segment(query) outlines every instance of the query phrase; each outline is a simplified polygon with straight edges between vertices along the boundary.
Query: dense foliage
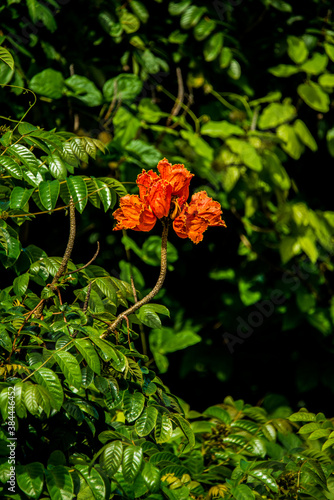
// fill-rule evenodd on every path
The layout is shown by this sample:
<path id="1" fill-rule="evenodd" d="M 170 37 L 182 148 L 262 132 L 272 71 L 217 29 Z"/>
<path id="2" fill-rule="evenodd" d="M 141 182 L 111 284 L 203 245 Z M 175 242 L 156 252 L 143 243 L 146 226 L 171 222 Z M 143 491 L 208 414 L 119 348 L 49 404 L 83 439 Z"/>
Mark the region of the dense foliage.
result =
<path id="1" fill-rule="evenodd" d="M 1 273 L 0 310 L 0 404 L 3 423 L 0 432 L 0 480 L 7 498 L 95 499 L 120 498 L 182 499 L 333 498 L 333 422 L 320 411 L 330 414 L 334 388 L 333 347 L 334 304 L 332 259 L 334 218 L 329 169 L 334 157 L 334 130 L 331 118 L 334 83 L 334 34 L 330 0 L 307 0 L 301 7 L 282 0 L 170 1 L 7 0 L 0 8 L 0 100 L 1 104 L 0 175 L 0 247 Z M 195 175 L 190 193 L 204 191 L 222 205 L 227 229 L 211 228 L 197 246 L 170 233 L 167 252 L 168 271 L 164 289 L 114 329 L 110 327 L 117 316 L 152 290 L 158 274 L 161 256 L 161 233 L 158 224 L 149 232 L 112 232 L 115 222 L 112 214 L 125 194 L 138 194 L 137 175 L 155 167 L 163 157 L 186 166 Z M 9 491 L 11 431 L 16 435 L 16 493 Z M 15 404 L 15 428 L 4 424 L 12 414 L 12 400 Z"/>

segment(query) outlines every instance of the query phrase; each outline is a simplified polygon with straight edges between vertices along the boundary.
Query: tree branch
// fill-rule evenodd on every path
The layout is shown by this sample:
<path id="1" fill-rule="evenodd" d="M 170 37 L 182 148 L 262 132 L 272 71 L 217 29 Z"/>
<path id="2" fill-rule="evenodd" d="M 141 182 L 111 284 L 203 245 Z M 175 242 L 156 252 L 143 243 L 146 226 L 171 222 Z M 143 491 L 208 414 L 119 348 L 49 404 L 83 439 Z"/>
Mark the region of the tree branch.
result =
<path id="1" fill-rule="evenodd" d="M 129 308 L 125 311 L 118 315 L 105 332 L 101 336 L 101 338 L 104 338 L 115 331 L 116 327 L 120 324 L 122 320 L 127 318 L 131 314 L 133 313 L 143 305 L 149 302 L 161 289 L 165 279 L 167 270 L 167 239 L 168 235 L 169 221 L 165 221 L 167 222 L 163 222 L 163 228 L 161 246 L 161 262 L 160 273 L 156 284 L 152 290 L 143 298 L 139 301 L 134 304 Z"/>

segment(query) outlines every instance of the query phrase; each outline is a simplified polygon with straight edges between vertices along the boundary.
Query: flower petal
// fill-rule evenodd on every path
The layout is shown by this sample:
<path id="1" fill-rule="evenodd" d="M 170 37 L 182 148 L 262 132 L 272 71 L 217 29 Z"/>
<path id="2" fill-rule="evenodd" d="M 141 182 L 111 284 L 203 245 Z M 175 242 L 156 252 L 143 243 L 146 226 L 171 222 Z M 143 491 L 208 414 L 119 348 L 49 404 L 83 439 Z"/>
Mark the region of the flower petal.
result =
<path id="1" fill-rule="evenodd" d="M 139 188 L 139 194 L 140 198 L 144 200 L 145 197 L 149 194 L 151 186 L 155 182 L 160 178 L 158 174 L 157 174 L 151 170 L 147 172 L 143 169 L 141 174 L 138 175 L 136 182 Z"/>
<path id="2" fill-rule="evenodd" d="M 169 213 L 171 206 L 171 201 L 172 187 L 166 180 L 160 179 L 151 186 L 147 200 L 153 212 L 157 218 L 167 217 Z"/>
<path id="3" fill-rule="evenodd" d="M 126 195 L 120 199 L 120 208 L 116 210 L 113 214 L 118 223 L 113 230 L 130 229 L 148 231 L 155 226 L 156 218 L 148 206 L 136 195 Z"/>

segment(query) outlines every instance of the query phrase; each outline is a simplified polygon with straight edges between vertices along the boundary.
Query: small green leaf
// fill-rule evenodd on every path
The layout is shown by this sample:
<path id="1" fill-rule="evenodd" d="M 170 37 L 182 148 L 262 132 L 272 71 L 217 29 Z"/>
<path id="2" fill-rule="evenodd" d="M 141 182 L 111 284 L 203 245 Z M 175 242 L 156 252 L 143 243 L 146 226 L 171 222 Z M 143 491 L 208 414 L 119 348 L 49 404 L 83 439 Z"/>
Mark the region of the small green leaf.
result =
<path id="1" fill-rule="evenodd" d="M 288 104 L 272 103 L 265 108 L 260 116 L 259 120 L 258 125 L 261 130 L 272 128 L 274 128 L 283 123 L 290 121 L 295 117 L 296 113 L 296 108 L 292 105 Z"/>
<path id="2" fill-rule="evenodd" d="M 198 23 L 202 16 L 206 11 L 206 7 L 198 7 L 194 5 L 193 5 L 188 8 L 184 10 L 181 16 L 180 23 L 181 28 L 185 29 L 189 29 L 193 27 Z"/>
<path id="3" fill-rule="evenodd" d="M 300 140 L 310 149 L 315 152 L 318 148 L 317 144 L 311 133 L 303 121 L 299 119 L 298 119 L 294 122 L 293 126 Z"/>
<path id="4" fill-rule="evenodd" d="M 308 74 L 317 75 L 323 72 L 325 69 L 328 63 L 328 58 L 326 54 L 314 53 L 312 57 L 300 66 L 300 70 L 304 71 Z"/>
<path id="5" fill-rule="evenodd" d="M 87 186 L 84 180 L 81 176 L 69 176 L 67 179 L 67 185 L 71 196 L 72 196 L 75 206 L 80 213 L 82 213 L 87 203 L 88 199 L 88 195 Z"/>
<path id="6" fill-rule="evenodd" d="M 156 423 L 157 418 L 158 414 L 158 410 L 155 407 L 151 406 L 144 409 L 140 417 L 136 421 L 135 428 L 137 433 L 140 437 L 147 436 L 153 429 Z"/>
<path id="7" fill-rule="evenodd" d="M 72 477 L 68 470 L 65 466 L 61 465 L 57 465 L 51 469 L 45 469 L 46 484 L 51 498 L 53 500 L 72 500 L 74 493 L 74 487 Z"/>
<path id="8" fill-rule="evenodd" d="M 52 69 L 46 69 L 41 72 L 34 75 L 30 81 L 30 89 L 37 93 L 52 99 L 59 99 L 63 96 L 64 82 L 63 74 L 59 72 Z"/>
<path id="9" fill-rule="evenodd" d="M 129 483 L 133 482 L 137 476 L 141 467 L 143 458 L 143 452 L 142 448 L 138 446 L 134 446 L 130 445 L 124 450 L 122 464 L 122 468 L 124 479 Z"/>
<path id="10" fill-rule="evenodd" d="M 21 275 L 14 279 L 13 284 L 13 288 L 15 295 L 21 297 L 26 293 L 29 282 L 29 273 L 25 273 Z"/>
<path id="11" fill-rule="evenodd" d="M 283 150 L 287 152 L 293 159 L 298 160 L 303 152 L 304 151 L 304 147 L 303 143 L 299 140 L 294 127 L 287 124 L 283 124 L 278 127 L 276 131 L 277 135 L 284 142 L 281 146 Z"/>
<path id="12" fill-rule="evenodd" d="M 43 488 L 44 478 L 44 468 L 42 464 L 38 462 L 34 462 L 23 466 L 18 464 L 16 467 L 16 477 L 17 483 L 20 489 L 30 498 L 38 499 L 40 496 Z"/>
<path id="13" fill-rule="evenodd" d="M 233 135 L 241 136 L 245 135 L 245 131 L 240 127 L 225 120 L 221 121 L 210 121 L 204 124 L 201 128 L 201 135 L 207 135 L 210 137 L 218 137 L 222 139 L 225 139 Z"/>
<path id="14" fill-rule="evenodd" d="M 78 75 L 73 75 L 68 78 L 64 82 L 70 90 L 65 92 L 67 95 L 72 96 L 76 98 L 88 106 L 92 107 L 99 106 L 102 102 L 102 95 L 93 82 L 86 77 Z"/>
<path id="15" fill-rule="evenodd" d="M 72 386 L 78 390 L 80 389 L 82 380 L 81 372 L 79 364 L 75 357 L 70 353 L 63 350 L 61 351 L 59 350 L 58 352 L 54 352 L 54 357 L 68 382 Z"/>
<path id="16" fill-rule="evenodd" d="M 304 40 L 295 36 L 291 35 L 287 37 L 288 49 L 288 54 L 291 59 L 297 64 L 302 64 L 300 63 L 304 62 L 308 55 L 308 50 L 304 41 Z"/>
<path id="17" fill-rule="evenodd" d="M 101 455 L 100 456 L 100 464 L 102 468 L 106 470 L 107 474 L 111 477 L 116 473 L 120 466 L 122 461 L 123 451 L 123 446 L 121 441 L 116 440 L 109 443 L 105 446 Z"/>
<path id="18" fill-rule="evenodd" d="M 217 58 L 222 48 L 223 44 L 223 33 L 221 32 L 217 32 L 208 39 L 205 44 L 203 49 L 204 57 L 207 62 L 211 62 Z"/>
<path id="19" fill-rule="evenodd" d="M 330 100 L 328 94 L 323 91 L 321 87 L 317 84 L 311 81 L 307 82 L 309 83 L 300 84 L 297 89 L 299 95 L 305 102 L 309 106 L 313 109 L 320 112 L 329 112 Z"/>
<path id="20" fill-rule="evenodd" d="M 169 441 L 172 435 L 173 431 L 173 427 L 172 422 L 169 417 L 166 413 L 160 414 L 159 412 L 157 419 L 155 427 L 154 432 L 155 441 L 159 444 L 164 443 Z"/>
<path id="21" fill-rule="evenodd" d="M 126 391 L 124 395 L 123 401 L 124 411 L 125 416 L 128 422 L 133 422 L 139 417 L 143 410 L 145 402 L 145 398 L 143 394 L 139 392 L 136 392 L 132 394 Z"/>
<path id="22" fill-rule="evenodd" d="M 51 210 L 55 208 L 59 196 L 60 190 L 60 184 L 58 179 L 55 179 L 51 181 L 43 181 L 39 184 L 38 189 L 39 193 L 39 197 L 42 204 L 47 210 Z"/>
<path id="23" fill-rule="evenodd" d="M 76 347 L 87 363 L 90 368 L 96 373 L 100 376 L 101 369 L 100 360 L 95 350 L 94 346 L 89 339 L 77 339 L 73 340 Z"/>
<path id="24" fill-rule="evenodd" d="M 150 462 L 146 462 L 141 474 L 143 478 L 145 483 L 149 489 L 150 491 L 154 492 L 159 490 L 160 482 L 160 470 L 151 463 Z"/>
<path id="25" fill-rule="evenodd" d="M 216 22 L 211 19 L 204 17 L 194 28 L 194 36 L 196 40 L 201 41 L 208 37 L 215 28 L 216 26 Z"/>
<path id="26" fill-rule="evenodd" d="M 14 60 L 9 50 L 4 47 L 1 47 L 0 45 L 0 59 L 6 64 L 7 64 L 12 71 L 14 70 Z"/>
<path id="27" fill-rule="evenodd" d="M 131 74 L 120 74 L 116 77 L 106 81 L 103 87 L 103 93 L 105 98 L 110 102 L 116 96 L 118 100 L 125 101 L 133 101 L 141 91 L 143 86 L 143 83 L 137 75 Z"/>
<path id="28" fill-rule="evenodd" d="M 52 370 L 44 366 L 37 369 L 34 373 L 34 377 L 39 384 L 47 391 L 50 396 L 52 404 L 55 409 L 59 411 L 62 405 L 64 396 L 63 392 L 62 385 L 56 373 Z"/>
<path id="29" fill-rule="evenodd" d="M 297 66 L 282 64 L 281 64 L 274 67 L 268 69 L 268 72 L 272 74 L 277 77 L 281 77 L 286 78 L 290 76 L 299 72 L 300 70 Z"/>
<path id="30" fill-rule="evenodd" d="M 255 496 L 251 489 L 246 485 L 245 484 L 241 484 L 231 490 L 232 495 L 235 500 L 255 500 Z"/>

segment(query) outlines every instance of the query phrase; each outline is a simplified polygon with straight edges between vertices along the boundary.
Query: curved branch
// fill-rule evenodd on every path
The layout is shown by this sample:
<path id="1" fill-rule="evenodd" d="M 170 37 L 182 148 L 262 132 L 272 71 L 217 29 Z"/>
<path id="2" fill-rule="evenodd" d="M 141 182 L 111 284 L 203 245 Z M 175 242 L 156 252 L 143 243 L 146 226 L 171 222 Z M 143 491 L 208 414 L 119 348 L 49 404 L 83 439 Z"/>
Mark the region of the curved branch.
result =
<path id="1" fill-rule="evenodd" d="M 75 205 L 72 197 L 71 196 L 69 205 L 70 223 L 70 230 L 69 237 L 67 245 L 61 264 L 50 285 L 50 289 L 54 289 L 56 284 L 59 279 L 64 273 L 67 267 L 68 262 L 71 256 L 72 250 L 73 250 L 76 232 L 75 209 Z"/>
<path id="2" fill-rule="evenodd" d="M 120 324 L 122 320 L 127 318 L 131 314 L 133 313 L 143 305 L 149 302 L 161 289 L 165 279 L 167 270 L 167 241 L 169 225 L 168 221 L 163 222 L 163 228 L 161 246 L 161 262 L 160 273 L 156 284 L 152 290 L 143 298 L 139 301 L 134 304 L 129 308 L 125 311 L 118 315 L 117 317 L 104 333 L 100 336 L 103 338 L 115 331 L 116 327 Z"/>

